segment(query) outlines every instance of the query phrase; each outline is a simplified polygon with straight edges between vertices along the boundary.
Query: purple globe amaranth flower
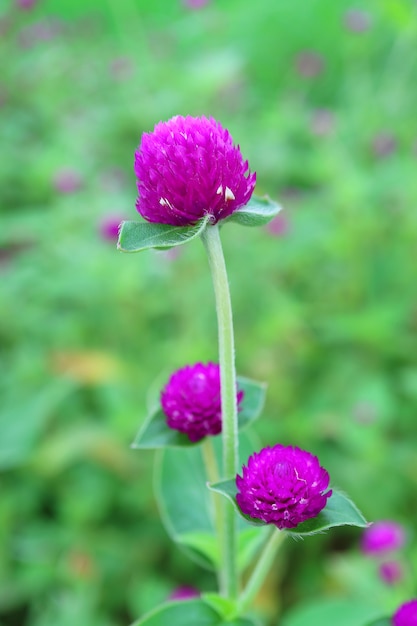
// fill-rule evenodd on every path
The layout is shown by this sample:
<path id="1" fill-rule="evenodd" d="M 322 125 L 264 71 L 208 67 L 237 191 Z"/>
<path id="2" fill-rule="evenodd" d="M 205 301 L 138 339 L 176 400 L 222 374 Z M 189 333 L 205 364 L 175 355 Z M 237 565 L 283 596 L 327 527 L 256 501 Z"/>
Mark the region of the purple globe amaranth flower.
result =
<path id="1" fill-rule="evenodd" d="M 222 428 L 221 402 L 220 369 L 219 365 L 210 362 L 206 364 L 198 363 L 194 365 L 188 365 L 176 371 L 170 378 L 161 395 L 161 405 L 167 419 L 167 425 L 171 428 L 186 434 L 191 442 L 196 442 L 208 435 L 216 435 L 220 433 Z M 238 408 L 243 398 L 243 391 L 237 391 L 237 400 Z"/>
<path id="2" fill-rule="evenodd" d="M 400 606 L 395 613 L 392 618 L 392 622 L 393 626 L 417 626 L 417 599 L 413 599 L 405 603 Z"/>
<path id="3" fill-rule="evenodd" d="M 198 597 L 202 594 L 194 587 L 186 585 L 182 586 L 178 587 L 172 591 L 172 592 L 169 596 L 169 600 L 175 600 L 180 601 Z"/>
<path id="4" fill-rule="evenodd" d="M 256 181 L 256 174 L 249 172 L 248 161 L 243 160 L 239 146 L 235 146 L 229 131 L 225 129 L 214 118 L 176 116 L 166 122 L 159 122 L 151 133 L 144 133 L 139 147 L 135 154 L 135 171 L 139 196 L 136 203 L 137 210 L 146 221 L 182 226 L 193 225 L 207 214 L 211 215 L 213 224 L 229 216 L 248 202 L 253 192 Z"/>
<path id="5" fill-rule="evenodd" d="M 404 572 L 402 564 L 398 561 L 390 561 L 381 563 L 378 570 L 380 578 L 388 585 L 394 585 L 400 582 L 404 577 Z"/>
<path id="6" fill-rule="evenodd" d="M 382 555 L 399 549 L 404 545 L 406 538 L 405 530 L 402 525 L 394 521 L 388 520 L 380 520 L 371 525 L 363 532 L 361 540 L 361 550 L 366 554 L 374 556 Z"/>
<path id="7" fill-rule="evenodd" d="M 237 475 L 236 484 L 239 492 L 236 496 L 237 503 L 243 513 L 255 519 L 261 520 L 267 524 L 273 524 L 280 529 L 287 528 L 293 528 L 306 520 L 317 516 L 326 504 L 333 491 L 328 490 L 329 482 L 329 476 L 326 470 L 320 466 L 318 458 L 310 453 L 295 447 L 278 444 L 272 447 L 267 447 L 249 457 L 247 465 L 242 467 L 242 476 Z"/>

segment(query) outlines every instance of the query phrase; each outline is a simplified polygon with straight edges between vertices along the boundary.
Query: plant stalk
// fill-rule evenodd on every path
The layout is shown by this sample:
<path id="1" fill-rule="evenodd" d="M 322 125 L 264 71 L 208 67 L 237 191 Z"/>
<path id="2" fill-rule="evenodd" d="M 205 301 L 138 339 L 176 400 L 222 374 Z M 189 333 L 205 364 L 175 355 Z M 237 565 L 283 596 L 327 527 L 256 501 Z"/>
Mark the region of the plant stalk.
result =
<path id="1" fill-rule="evenodd" d="M 202 238 L 207 254 L 214 288 L 218 326 L 219 358 L 221 385 L 222 431 L 223 479 L 234 478 L 237 472 L 238 450 L 238 435 L 235 358 L 233 324 L 231 300 L 226 268 L 218 225 L 207 225 L 202 234 Z M 226 597 L 233 599 L 237 597 L 238 589 L 237 560 L 237 519 L 233 506 L 228 500 L 224 499 L 222 507 L 224 530 L 222 534 L 222 592 Z"/>

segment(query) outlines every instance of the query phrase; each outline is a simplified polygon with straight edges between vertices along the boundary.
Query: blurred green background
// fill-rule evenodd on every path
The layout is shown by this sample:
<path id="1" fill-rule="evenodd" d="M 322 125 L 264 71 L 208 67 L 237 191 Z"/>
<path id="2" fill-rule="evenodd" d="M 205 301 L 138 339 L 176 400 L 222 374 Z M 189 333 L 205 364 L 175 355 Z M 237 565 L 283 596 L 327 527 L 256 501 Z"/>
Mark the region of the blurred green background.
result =
<path id="1" fill-rule="evenodd" d="M 118 254 L 109 227 L 123 219 L 136 219 L 133 154 L 143 132 L 175 114 L 212 115 L 228 128 L 258 177 L 256 194 L 268 194 L 285 208 L 271 226 L 253 230 L 231 225 L 222 231 L 234 306 L 238 373 L 268 382 L 267 406 L 257 428 L 262 444 L 292 443 L 316 453 L 338 487 L 349 493 L 369 520 L 389 518 L 402 522 L 409 531 L 408 559 L 417 566 L 416 522 L 417 506 L 417 336 L 416 253 L 417 231 L 417 3 L 413 0 L 304 0 L 214 0 L 197 9 L 178 0 L 37 0 L 0 0 L 0 130 L 1 134 L 0 323 L 1 376 L 0 383 L 0 626 L 125 626 L 164 599 L 180 584 L 193 584 L 204 590 L 214 589 L 215 579 L 172 545 L 160 521 L 152 492 L 152 454 L 129 449 L 150 401 L 173 370 L 189 362 L 216 360 L 216 326 L 211 281 L 200 241 L 181 248 L 178 255 L 154 252 L 131 255 Z M 358 553 L 359 531 L 338 530 L 298 543 L 290 541 L 257 603 L 257 610 L 275 625 L 279 615 L 295 626 L 294 607 L 321 597 L 354 599 L 391 610 L 401 594 L 415 593 L 415 586 L 386 589 L 379 580 L 374 567 Z"/>

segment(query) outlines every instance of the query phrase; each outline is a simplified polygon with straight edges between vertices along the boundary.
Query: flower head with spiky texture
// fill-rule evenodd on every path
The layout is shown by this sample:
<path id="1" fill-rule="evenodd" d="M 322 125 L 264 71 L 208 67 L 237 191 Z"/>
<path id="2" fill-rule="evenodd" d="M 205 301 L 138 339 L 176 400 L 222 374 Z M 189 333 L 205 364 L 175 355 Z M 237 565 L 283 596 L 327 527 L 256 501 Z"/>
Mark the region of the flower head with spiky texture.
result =
<path id="1" fill-rule="evenodd" d="M 295 447 L 278 444 L 272 447 L 267 447 L 249 457 L 247 465 L 242 467 L 242 476 L 237 475 L 236 480 L 238 491 L 236 498 L 238 505 L 243 513 L 255 519 L 261 520 L 267 524 L 273 524 L 280 529 L 287 528 L 293 528 L 306 520 L 317 516 L 326 505 L 328 499 L 333 492 L 328 489 L 329 483 L 329 476 L 326 470 L 320 466 L 318 459 L 310 453 Z"/>
<path id="2" fill-rule="evenodd" d="M 220 369 L 219 365 L 211 362 L 206 364 L 198 363 L 194 365 L 188 365 L 173 373 L 161 394 L 161 405 L 167 419 L 167 425 L 171 428 L 186 434 L 192 443 L 199 441 L 208 435 L 216 435 L 220 433 L 222 428 L 221 402 Z M 243 391 L 237 391 L 237 399 L 238 407 L 243 398 Z"/>
<path id="3" fill-rule="evenodd" d="M 135 154 L 135 171 L 139 196 L 135 207 L 146 221 L 181 226 L 193 225 L 207 214 L 211 215 L 211 222 L 215 223 L 229 216 L 248 202 L 254 190 L 257 174 L 249 172 L 248 161 L 244 161 L 239 146 L 235 146 L 229 131 L 223 128 L 214 118 L 184 116 L 176 116 L 168 121 L 156 124 L 153 132 L 143 134 L 140 145 Z"/>
<path id="4" fill-rule="evenodd" d="M 363 532 L 361 542 L 361 548 L 364 553 L 370 555 L 382 555 L 392 551 L 400 549 L 404 545 L 406 538 L 405 528 L 400 524 L 391 520 L 381 520 L 372 524 Z"/>
<path id="5" fill-rule="evenodd" d="M 417 599 L 412 599 L 399 607 L 393 616 L 392 621 L 393 626 L 417 626 Z"/>

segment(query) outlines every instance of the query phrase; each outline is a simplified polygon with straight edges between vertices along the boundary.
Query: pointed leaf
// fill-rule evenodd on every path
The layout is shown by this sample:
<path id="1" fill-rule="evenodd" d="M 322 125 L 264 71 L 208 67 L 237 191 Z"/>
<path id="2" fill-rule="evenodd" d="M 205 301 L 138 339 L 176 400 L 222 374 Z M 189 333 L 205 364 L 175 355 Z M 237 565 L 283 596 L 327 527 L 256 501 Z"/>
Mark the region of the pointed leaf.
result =
<path id="1" fill-rule="evenodd" d="M 219 546 L 215 526 L 212 494 L 207 488 L 207 479 L 202 454 L 202 446 L 193 446 L 180 449 L 168 448 L 160 452 L 157 459 L 155 479 L 155 492 L 162 520 L 170 537 L 185 548 L 200 564 L 210 568 L 219 565 L 220 559 Z M 238 564 L 241 569 L 246 568 L 262 542 L 266 528 L 253 529 L 240 520 L 238 536 Z M 240 447 L 242 458 L 245 459 L 253 450 L 253 444 L 245 431 L 240 438 Z M 219 466 L 221 461 L 221 438 L 212 438 Z"/>
<path id="2" fill-rule="evenodd" d="M 248 226 L 262 226 L 266 224 L 270 221 L 282 210 L 281 206 L 274 202 L 268 196 L 260 197 L 252 196 L 252 197 L 248 204 L 232 213 L 225 221 L 235 222 L 241 225 Z"/>
<path id="3" fill-rule="evenodd" d="M 155 609 L 139 620 L 134 622 L 131 626 L 168 626 L 197 626 L 221 626 L 222 620 L 217 611 L 207 604 L 201 599 L 192 599 L 166 603 Z"/>
<path id="4" fill-rule="evenodd" d="M 130 447 L 137 449 L 154 449 L 168 447 L 176 447 L 193 446 L 197 444 L 190 441 L 187 435 L 171 428 L 169 428 L 166 422 L 166 417 L 161 407 L 159 407 L 148 416 Z"/>
<path id="5" fill-rule="evenodd" d="M 353 502 L 343 493 L 333 489 L 332 495 L 328 498 L 326 507 L 320 512 L 318 516 L 304 522 L 291 531 L 292 534 L 299 535 L 310 535 L 322 532 L 333 527 L 348 525 L 363 528 L 367 527 L 368 523 L 362 514 Z"/>
<path id="6" fill-rule="evenodd" d="M 134 221 L 126 221 L 122 222 L 117 245 L 118 249 L 124 252 L 138 252 L 147 249 L 155 248 L 160 249 L 166 249 L 184 244 L 200 235 L 210 220 L 208 215 L 193 226 L 181 227 L 164 224 Z"/>
<path id="7" fill-rule="evenodd" d="M 237 379 L 237 383 L 238 389 L 243 391 L 244 395 L 241 404 L 241 408 L 238 414 L 238 423 L 239 429 L 244 428 L 260 416 L 264 406 L 266 394 L 267 385 L 247 378 L 238 376 Z"/>
<path id="8" fill-rule="evenodd" d="M 197 444 L 190 441 L 187 435 L 176 430 L 169 428 L 166 422 L 166 417 L 161 407 L 159 405 L 147 418 L 138 433 L 130 447 L 137 449 L 154 449 L 168 447 L 187 447 L 194 446 Z M 243 390 L 244 394 L 241 405 L 241 409 L 238 414 L 239 429 L 246 427 L 259 416 L 263 408 L 266 392 L 266 385 L 244 377 L 237 377 L 237 381 L 238 389 Z"/>
<path id="9" fill-rule="evenodd" d="M 327 501 L 326 507 L 315 517 L 305 521 L 293 529 L 284 531 L 296 536 L 305 536 L 320 533 L 332 527 L 349 525 L 363 528 L 368 525 L 362 514 L 353 502 L 343 493 L 333 489 L 333 493 Z M 236 501 L 237 487 L 234 479 L 209 485 L 209 488 L 222 494 L 233 502 L 238 512 L 247 522 L 257 525 L 266 525 L 263 521 L 252 518 L 242 513 Z"/>

